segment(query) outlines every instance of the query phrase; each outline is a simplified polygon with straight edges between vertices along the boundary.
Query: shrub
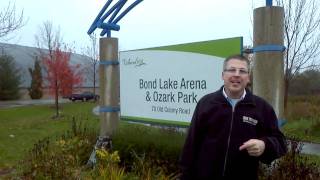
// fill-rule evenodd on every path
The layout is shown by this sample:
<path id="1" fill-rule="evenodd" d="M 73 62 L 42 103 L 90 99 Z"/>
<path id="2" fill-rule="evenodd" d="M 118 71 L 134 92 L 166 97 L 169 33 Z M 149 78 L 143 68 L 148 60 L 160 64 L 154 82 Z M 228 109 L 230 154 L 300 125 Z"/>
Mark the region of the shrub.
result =
<path id="1" fill-rule="evenodd" d="M 82 177 L 89 179 L 111 179 L 134 179 L 161 179 L 165 180 L 176 179 L 178 169 L 177 164 L 182 142 L 184 138 L 181 133 L 131 124 L 124 124 L 117 133 L 114 138 L 114 149 L 118 151 L 111 152 L 100 150 L 96 151 L 97 163 L 93 170 L 85 169 L 90 154 L 93 149 L 97 134 L 82 127 L 81 123 L 73 119 L 71 130 L 55 140 L 47 138 L 40 141 L 30 150 L 20 164 L 20 176 L 24 179 L 76 179 Z M 157 142 L 153 141 L 157 138 Z"/>
<path id="2" fill-rule="evenodd" d="M 154 162 L 147 159 L 145 154 L 139 155 L 134 152 L 136 151 L 132 151 L 133 157 L 134 155 L 134 160 L 131 173 L 132 173 L 139 177 L 139 179 L 151 180 L 155 179 L 162 180 L 170 180 L 177 179 L 178 175 L 176 172 L 174 172 L 170 174 L 163 169 L 163 167 L 154 165 L 153 163 Z"/>
<path id="3" fill-rule="evenodd" d="M 114 149 L 118 150 L 121 158 L 122 158 L 121 164 L 129 171 L 133 168 L 133 164 L 137 156 L 132 153 L 134 150 L 135 154 L 143 155 L 145 160 L 149 162 L 155 167 L 161 167 L 165 174 L 169 175 L 173 173 L 178 173 L 178 162 L 181 151 L 184 141 L 185 137 L 183 133 L 151 127 L 133 124 L 127 124 L 122 127 L 118 129 L 120 130 L 115 134 L 113 142 Z"/>
<path id="4" fill-rule="evenodd" d="M 19 72 L 19 70 L 14 62 L 14 58 L 11 56 L 5 55 L 1 55 L 0 58 L 0 100 L 9 100 L 18 99 L 20 95 L 19 94 L 19 86 L 21 82 L 21 76 Z"/>
<path id="5" fill-rule="evenodd" d="M 301 155 L 301 151 L 303 144 L 295 138 L 290 138 L 293 140 L 288 141 L 289 152 L 285 156 L 278 160 L 270 166 L 268 167 L 263 166 L 260 171 L 260 179 L 265 179 L 280 180 L 284 179 L 301 180 L 311 180 L 320 178 L 320 169 L 316 163 L 310 161 L 309 157 Z"/>
<path id="6" fill-rule="evenodd" d="M 176 179 L 179 173 L 178 168 L 178 160 L 185 137 L 183 133 L 178 132 L 174 129 L 156 128 L 133 124 L 124 123 L 115 135 L 113 139 L 113 151 L 109 151 L 102 149 L 96 151 L 97 163 L 94 169 L 86 169 L 84 168 L 94 144 L 96 140 L 97 134 L 85 128 L 81 128 L 82 125 L 73 119 L 72 130 L 64 134 L 63 136 L 52 142 L 47 138 L 38 142 L 21 163 L 22 179 L 105 179 L 110 180 L 119 179 L 138 180 L 142 179 L 146 180 L 151 179 L 167 180 Z M 295 138 L 290 138 L 293 139 L 287 143 L 291 150 L 286 155 L 268 167 L 261 166 L 259 175 L 260 179 L 319 179 L 320 175 L 319 166 L 311 162 L 308 157 L 301 155 L 302 144 Z"/>
<path id="7" fill-rule="evenodd" d="M 291 103 L 302 102 L 308 102 L 314 105 L 315 105 L 319 106 L 320 104 L 320 96 L 316 95 L 305 95 L 301 96 L 289 96 L 289 100 Z"/>
<path id="8" fill-rule="evenodd" d="M 162 180 L 170 180 L 177 179 L 177 174 L 166 175 L 163 171 L 161 167 L 156 167 L 152 165 L 150 161 L 146 160 L 145 155 L 138 155 L 133 151 L 134 160 L 132 168 L 130 172 L 124 170 L 126 168 L 119 166 L 120 158 L 117 151 L 112 151 L 103 149 L 99 149 L 96 151 L 97 159 L 97 163 L 95 167 L 89 174 L 85 176 L 85 179 L 93 179 L 116 180 L 138 180 L 142 179 L 145 180 L 155 180 L 153 179 Z"/>
<path id="9" fill-rule="evenodd" d="M 288 106 L 288 110 L 287 119 L 291 120 L 295 120 L 303 118 L 311 118 L 320 117 L 320 96 L 291 96 L 290 98 L 289 96 Z"/>
<path id="10" fill-rule="evenodd" d="M 290 120 L 295 120 L 305 118 L 312 118 L 317 116 L 318 114 L 319 116 L 319 106 L 313 104 L 309 102 L 297 102 L 293 103 L 290 103 L 289 105 L 287 118 Z"/>
<path id="11" fill-rule="evenodd" d="M 20 172 L 21 176 L 25 179 L 72 179 L 77 178 L 80 174 L 81 170 L 81 166 L 86 163 L 92 150 L 96 137 L 96 133 L 90 130 L 85 127 L 82 127 L 81 123 L 77 123 L 73 118 L 72 125 L 72 131 L 67 132 L 59 138 L 53 141 L 48 138 L 41 140 L 35 144 L 33 148 L 29 151 L 19 165 Z"/>

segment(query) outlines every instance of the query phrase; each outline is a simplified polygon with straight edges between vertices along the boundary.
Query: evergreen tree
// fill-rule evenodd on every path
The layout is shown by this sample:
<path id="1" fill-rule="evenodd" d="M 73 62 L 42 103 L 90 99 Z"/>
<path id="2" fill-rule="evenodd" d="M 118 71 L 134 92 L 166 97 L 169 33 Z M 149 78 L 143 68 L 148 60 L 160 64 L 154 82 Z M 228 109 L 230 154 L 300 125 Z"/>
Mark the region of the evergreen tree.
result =
<path id="1" fill-rule="evenodd" d="M 29 94 L 32 100 L 33 99 L 38 99 L 42 98 L 43 94 L 42 89 L 42 77 L 40 63 L 36 56 L 36 59 L 34 65 L 34 69 L 29 68 L 29 72 L 32 78 L 30 88 L 27 90 L 29 90 Z"/>
<path id="2" fill-rule="evenodd" d="M 19 97 L 19 86 L 21 82 L 21 76 L 19 72 L 19 70 L 14 62 L 14 58 L 12 56 L 6 55 L 0 55 L 0 100 L 9 100 L 18 99 Z"/>

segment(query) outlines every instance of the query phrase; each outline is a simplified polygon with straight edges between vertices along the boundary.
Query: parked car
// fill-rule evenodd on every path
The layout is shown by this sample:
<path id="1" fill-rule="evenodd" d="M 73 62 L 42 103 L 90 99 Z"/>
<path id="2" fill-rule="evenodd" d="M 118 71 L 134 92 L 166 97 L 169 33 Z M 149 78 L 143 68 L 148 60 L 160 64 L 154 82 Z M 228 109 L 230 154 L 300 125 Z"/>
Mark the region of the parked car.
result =
<path id="1" fill-rule="evenodd" d="M 93 100 L 95 101 L 99 99 L 99 95 L 96 95 L 91 92 L 84 92 L 80 94 L 73 94 L 65 96 L 62 97 L 70 100 L 73 101 L 73 102 L 77 100 L 86 101 Z"/>

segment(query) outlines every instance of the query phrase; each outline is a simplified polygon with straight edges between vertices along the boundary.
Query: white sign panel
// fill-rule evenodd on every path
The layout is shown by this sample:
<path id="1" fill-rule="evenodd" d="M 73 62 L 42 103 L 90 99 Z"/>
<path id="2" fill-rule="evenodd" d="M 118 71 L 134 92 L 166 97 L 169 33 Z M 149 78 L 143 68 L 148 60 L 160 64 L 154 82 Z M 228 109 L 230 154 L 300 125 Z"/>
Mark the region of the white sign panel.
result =
<path id="1" fill-rule="evenodd" d="M 139 50 L 135 51 L 120 52 L 120 83 L 121 117 L 134 120 L 155 121 L 161 120 L 181 124 L 188 124 L 191 120 L 196 104 L 202 96 L 217 90 L 222 86 L 223 82 L 221 78 L 223 62 L 223 58 L 219 57 L 195 53 L 175 51 L 153 50 Z"/>

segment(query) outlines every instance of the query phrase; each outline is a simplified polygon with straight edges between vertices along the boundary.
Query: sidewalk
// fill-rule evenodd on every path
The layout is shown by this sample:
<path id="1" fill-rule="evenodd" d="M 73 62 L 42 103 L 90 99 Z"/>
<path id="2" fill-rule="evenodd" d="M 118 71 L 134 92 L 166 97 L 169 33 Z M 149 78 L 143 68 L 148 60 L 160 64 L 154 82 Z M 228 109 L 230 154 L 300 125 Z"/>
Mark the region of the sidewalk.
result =
<path id="1" fill-rule="evenodd" d="M 303 142 L 302 141 L 303 145 L 301 152 L 305 154 L 312 154 L 320 156 L 320 144 L 313 143 Z"/>

